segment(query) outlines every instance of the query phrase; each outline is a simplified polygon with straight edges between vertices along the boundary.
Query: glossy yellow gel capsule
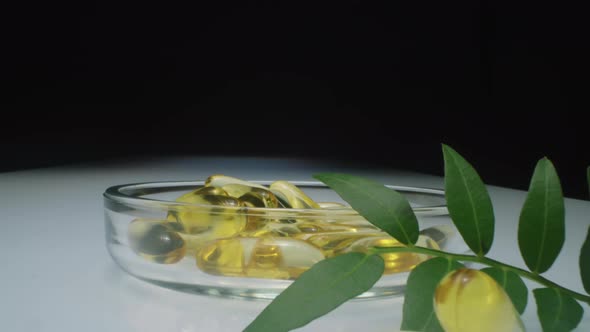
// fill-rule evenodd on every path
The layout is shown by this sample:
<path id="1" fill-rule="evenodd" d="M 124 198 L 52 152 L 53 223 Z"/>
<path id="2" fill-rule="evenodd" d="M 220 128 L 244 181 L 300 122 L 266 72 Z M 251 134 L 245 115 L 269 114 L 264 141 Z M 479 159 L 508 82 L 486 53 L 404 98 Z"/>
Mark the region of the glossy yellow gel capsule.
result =
<path id="1" fill-rule="evenodd" d="M 224 276 L 247 277 L 279 279 L 293 279 L 297 277 L 316 263 L 325 258 L 321 251 L 313 246 L 300 240 L 287 238 L 232 238 L 214 241 L 204 246 L 197 255 L 197 266 L 203 271 L 210 274 Z"/>
<path id="2" fill-rule="evenodd" d="M 417 265 L 425 261 L 431 257 L 423 254 L 411 253 L 398 253 L 392 252 L 390 253 L 381 253 L 380 256 L 384 259 L 385 267 L 384 274 L 390 274 L 410 271 Z M 380 236 L 370 237 L 365 237 L 358 240 L 351 244 L 345 251 L 362 252 L 368 252 L 371 247 L 399 247 L 404 245 L 395 239 L 386 234 L 380 234 Z M 440 249 L 437 243 L 429 237 L 424 235 L 420 235 L 415 245 L 417 246 L 435 249 Z"/>
<path id="3" fill-rule="evenodd" d="M 228 184 L 221 187 L 228 195 L 232 197 L 237 198 L 247 206 L 252 207 L 257 207 L 276 208 L 280 207 L 279 201 L 273 193 L 269 190 L 256 187 L 239 184 Z"/>
<path id="4" fill-rule="evenodd" d="M 211 186 L 212 187 L 202 187 L 182 195 L 178 197 L 175 201 L 179 202 L 194 203 L 198 202 L 199 198 L 205 195 L 210 195 L 229 196 L 229 194 L 223 189 L 219 187 L 215 187 Z"/>
<path id="5" fill-rule="evenodd" d="M 452 272 L 443 278 L 435 290 L 434 307 L 437 318 L 446 332 L 471 332 L 475 331 L 482 332 L 523 332 L 524 328 L 519 316 L 506 292 L 495 280 L 485 273 L 477 270 L 463 268 Z"/>
<path id="6" fill-rule="evenodd" d="M 351 226 L 313 220 L 296 220 L 291 223 L 283 223 L 277 220 L 266 220 L 265 224 L 260 224 L 258 228 L 249 229 L 247 225 L 247 230 L 239 235 L 243 236 L 260 237 L 266 236 L 289 237 L 305 240 L 309 237 L 317 234 L 336 233 L 340 233 L 353 234 L 360 231 L 356 228 Z"/>
<path id="7" fill-rule="evenodd" d="M 251 208 L 277 208 L 282 207 L 275 195 L 268 190 L 257 187 L 233 183 L 229 183 L 220 188 L 230 196 L 237 199 L 246 209 L 244 210 L 247 220 L 245 227 L 245 230 L 250 231 L 258 230 L 264 226 L 265 224 L 273 219 L 270 213 L 257 209 L 248 209 Z M 216 188 L 214 187 L 204 187 L 207 188 Z"/>
<path id="8" fill-rule="evenodd" d="M 258 184 L 233 177 L 222 175 L 224 174 L 215 174 L 208 177 L 205 182 L 205 186 L 207 187 L 211 186 L 216 187 L 222 187 L 231 184 L 236 184 L 268 190 L 268 188 Z"/>
<path id="9" fill-rule="evenodd" d="M 186 249 L 185 242 L 181 237 L 168 222 L 162 220 L 142 219 L 135 219 L 128 225 L 128 236 L 130 247 L 140 256 L 148 260 L 159 263 L 166 264 L 176 263 L 185 256 Z"/>
<path id="10" fill-rule="evenodd" d="M 270 190 L 279 200 L 284 206 L 288 208 L 301 209 L 318 209 L 321 207 L 300 189 L 294 185 L 287 181 L 275 181 L 269 186 Z"/>
<path id="11" fill-rule="evenodd" d="M 183 233 L 190 234 L 207 234 L 211 237 L 217 238 L 233 236 L 244 229 L 246 222 L 246 214 L 241 210 L 244 206 L 238 199 L 228 196 L 226 192 L 222 189 L 217 187 L 204 187 L 183 195 L 176 199 L 177 202 L 196 204 L 193 206 L 178 206 L 174 211 L 170 211 L 166 219 L 171 222 L 176 222 L 182 226 Z"/>
<path id="12" fill-rule="evenodd" d="M 372 238 L 382 236 L 382 233 L 360 233 L 343 232 L 339 233 L 326 233 L 313 235 L 306 238 L 305 241 L 319 248 L 327 257 L 331 257 L 350 249 L 350 246 L 357 241 L 364 238 Z"/>

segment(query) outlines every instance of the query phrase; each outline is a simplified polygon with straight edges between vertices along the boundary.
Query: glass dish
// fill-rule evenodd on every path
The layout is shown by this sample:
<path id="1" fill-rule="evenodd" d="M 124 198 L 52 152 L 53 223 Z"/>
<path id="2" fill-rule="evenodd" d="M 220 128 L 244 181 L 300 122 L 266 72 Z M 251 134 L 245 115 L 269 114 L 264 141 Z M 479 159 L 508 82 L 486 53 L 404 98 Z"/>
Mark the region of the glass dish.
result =
<path id="1" fill-rule="evenodd" d="M 308 236 L 339 234 L 368 234 L 388 236 L 371 225 L 349 207 L 310 209 L 224 207 L 176 202 L 176 198 L 204 186 L 204 181 L 182 181 L 127 184 L 109 187 L 104 194 L 106 245 L 111 256 L 122 269 L 140 279 L 168 288 L 193 293 L 231 297 L 273 299 L 297 277 L 285 278 L 280 272 L 275 279 L 263 270 L 256 270 L 248 275 L 207 272 L 203 267 L 203 252 L 218 244 L 239 241 L 252 250 L 252 243 L 260 240 L 242 240 L 247 237 L 285 244 L 282 259 L 287 260 L 287 252 L 298 261 L 316 258 L 318 250 Z M 419 222 L 421 234 L 434 241 L 442 250 L 464 253 L 467 249 L 451 222 L 445 204 L 444 191 L 435 189 L 387 185 L 406 197 L 414 210 Z M 166 243 L 174 245 L 184 240 L 187 244 L 172 254 L 164 257 L 143 254 L 138 251 L 131 227 L 155 224 L 164 225 Z M 362 299 L 402 294 L 409 270 L 384 275 L 371 289 L 356 298 Z M 185 229 L 169 228 L 171 217 L 180 214 L 213 218 L 227 226 L 223 231 L 189 232 Z M 302 190 L 315 201 L 345 203 L 335 192 L 321 182 L 301 181 L 289 181 Z M 246 230 L 253 223 L 273 230 L 260 236 Z M 291 240 L 292 227 L 296 227 L 297 239 Z M 269 185 L 273 181 L 250 181 L 262 185 Z M 169 233 L 173 233 L 173 240 L 180 236 L 181 240 L 171 242 Z M 338 232 L 333 232 L 332 227 L 338 227 Z M 161 233 L 156 239 L 162 239 Z M 301 248 L 301 241 L 305 242 Z"/>

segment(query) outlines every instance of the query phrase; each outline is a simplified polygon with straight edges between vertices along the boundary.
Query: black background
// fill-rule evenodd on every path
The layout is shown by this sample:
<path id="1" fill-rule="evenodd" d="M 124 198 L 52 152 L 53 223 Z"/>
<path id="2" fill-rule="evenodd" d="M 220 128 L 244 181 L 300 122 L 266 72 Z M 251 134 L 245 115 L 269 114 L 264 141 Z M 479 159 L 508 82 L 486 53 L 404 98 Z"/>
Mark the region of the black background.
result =
<path id="1" fill-rule="evenodd" d="M 87 161 L 150 155 L 250 155 L 308 158 L 341 162 L 364 167 L 383 167 L 443 174 L 441 143 L 448 143 L 473 163 L 487 183 L 526 189 L 536 161 L 545 155 L 555 162 L 567 196 L 586 199 L 585 167 L 590 165 L 590 140 L 587 135 L 588 79 L 590 73 L 587 12 L 573 2 L 441 1 L 325 1 L 308 3 L 287 1 L 170 3 L 84 1 L 66 2 L 11 3 L 3 10 L 2 31 L 2 119 L 0 123 L 1 172 Z"/>

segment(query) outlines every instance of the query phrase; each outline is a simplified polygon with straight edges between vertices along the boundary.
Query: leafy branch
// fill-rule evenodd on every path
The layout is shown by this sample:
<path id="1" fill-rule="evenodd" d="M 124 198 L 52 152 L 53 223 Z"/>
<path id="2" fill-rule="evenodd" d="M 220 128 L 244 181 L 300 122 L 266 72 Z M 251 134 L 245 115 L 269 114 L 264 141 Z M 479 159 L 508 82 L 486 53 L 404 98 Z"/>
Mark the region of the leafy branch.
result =
<path id="1" fill-rule="evenodd" d="M 464 261 L 473 262 L 509 271 L 536 282 L 547 287 L 555 288 L 564 293 L 580 301 L 590 304 L 590 296 L 578 293 L 574 291 L 570 290 L 551 281 L 538 274 L 507 264 L 498 261 L 487 257 L 481 257 L 472 255 L 456 254 L 428 248 L 420 247 L 375 247 L 370 250 L 370 254 L 397 253 L 413 253 L 424 254 L 435 257 L 445 258 L 449 260 Z"/>
<path id="2" fill-rule="evenodd" d="M 528 270 L 506 264 L 485 256 L 493 245 L 494 227 L 494 210 L 486 187 L 475 169 L 465 159 L 449 146 L 443 145 L 445 168 L 445 194 L 450 217 L 460 235 L 475 255 L 458 254 L 416 246 L 419 231 L 417 219 L 407 200 L 400 194 L 374 181 L 352 175 L 327 173 L 313 176 L 334 190 L 363 217 L 406 246 L 396 247 L 373 247 L 366 253 L 347 253 L 319 262 L 297 279 L 284 291 L 247 327 L 245 331 L 286 331 L 303 326 L 371 288 L 379 279 L 383 271 L 383 262 L 380 255 L 386 253 L 410 253 L 423 254 L 433 257 L 415 267 L 408 277 L 404 300 L 402 329 L 417 331 L 444 331 L 437 317 L 433 303 L 435 292 L 442 279 L 463 266 L 459 262 L 473 262 L 489 266 L 481 270 L 502 287 L 518 313 L 523 314 L 528 300 L 528 291 L 521 277 L 531 280 L 545 287 L 533 289 L 538 316 L 544 331 L 570 331 L 578 325 L 583 315 L 583 308 L 577 301 L 590 304 L 590 296 L 573 291 L 541 276 L 556 261 L 565 241 L 565 212 L 563 196 L 559 178 L 553 164 L 546 157 L 539 160 L 534 170 L 527 196 L 519 217 L 518 242 L 520 251 Z M 586 292 L 590 294 L 590 228 L 581 249 L 579 263 L 581 278 Z M 590 189 L 590 166 L 587 171 L 588 184 Z"/>

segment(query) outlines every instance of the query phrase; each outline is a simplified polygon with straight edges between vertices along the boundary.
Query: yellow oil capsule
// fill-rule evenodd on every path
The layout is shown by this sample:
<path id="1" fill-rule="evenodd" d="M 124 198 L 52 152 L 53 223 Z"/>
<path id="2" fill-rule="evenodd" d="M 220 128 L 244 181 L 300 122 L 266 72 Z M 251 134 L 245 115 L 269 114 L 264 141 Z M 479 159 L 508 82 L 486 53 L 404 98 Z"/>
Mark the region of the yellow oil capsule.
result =
<path id="1" fill-rule="evenodd" d="M 227 196 L 226 192 L 220 188 L 216 187 L 202 187 L 177 197 L 175 201 L 179 202 L 195 204 L 202 204 L 209 205 L 209 203 L 203 201 L 203 196 L 215 195 L 216 196 Z M 166 220 L 176 223 L 181 226 L 182 226 L 179 222 L 180 217 L 190 217 L 190 210 L 197 210 L 197 208 L 187 207 L 180 207 L 173 211 L 169 211 Z M 195 222 L 192 229 L 185 231 L 190 234 L 195 234 L 207 231 L 209 230 L 209 225 L 205 224 L 199 225 Z"/>
<path id="2" fill-rule="evenodd" d="M 191 234 L 209 234 L 215 238 L 227 237 L 235 235 L 244 229 L 246 222 L 245 210 L 241 209 L 244 205 L 237 199 L 225 195 L 207 194 L 202 194 L 198 191 L 193 193 L 185 194 L 177 199 L 178 202 L 189 203 L 203 206 L 178 206 L 174 210 L 169 212 L 167 220 L 171 222 L 176 222 L 180 224 L 184 233 Z M 214 188 L 215 191 L 222 190 L 218 188 Z M 200 189 L 206 192 L 207 188 Z"/>
<path id="3" fill-rule="evenodd" d="M 188 193 L 182 195 L 174 201 L 180 202 L 191 203 L 200 203 L 200 197 L 207 195 L 229 196 L 227 192 L 223 188 L 217 187 L 209 186 L 211 187 L 201 187 Z"/>
<path id="4" fill-rule="evenodd" d="M 314 221 L 296 221 L 293 223 L 282 223 L 275 220 L 271 220 L 262 225 L 258 228 L 249 230 L 247 229 L 239 235 L 241 236 L 248 237 L 267 237 L 271 236 L 280 237 L 291 237 L 304 240 L 311 236 L 319 234 L 334 233 L 354 233 L 362 231 L 350 226 Z"/>
<path id="5" fill-rule="evenodd" d="M 200 188 L 180 196 L 174 201 L 185 203 L 204 205 L 210 205 L 211 203 L 203 197 L 208 197 L 213 196 L 218 197 L 228 196 L 226 192 L 222 189 L 217 187 L 202 187 Z M 176 222 L 180 223 L 180 219 L 187 219 L 192 216 L 191 211 L 203 211 L 209 209 L 206 207 L 180 207 L 175 210 L 168 213 L 167 220 L 171 222 Z M 192 224 L 192 229 L 185 230 L 188 234 L 196 234 L 208 231 L 209 229 L 209 225 L 206 221 L 199 225 L 198 220 Z"/>
<path id="6" fill-rule="evenodd" d="M 260 225 L 258 228 L 248 229 L 238 235 L 245 237 L 294 237 L 300 232 L 297 228 L 270 221 L 264 225 Z"/>
<path id="7" fill-rule="evenodd" d="M 437 318 L 446 332 L 495 332 L 499 331 L 512 332 L 523 332 L 524 328 L 521 320 L 510 299 L 502 287 L 492 278 L 485 273 L 477 270 L 463 268 L 452 272 L 443 278 L 436 288 L 434 298 L 434 307 Z"/>
<path id="8" fill-rule="evenodd" d="M 128 236 L 130 247 L 140 256 L 148 260 L 159 263 L 166 264 L 176 263 L 184 257 L 186 250 L 185 242 L 169 223 L 163 220 L 141 219 L 135 219 L 128 225 Z"/>
<path id="9" fill-rule="evenodd" d="M 238 199 L 243 202 L 246 206 L 253 207 L 257 207 L 276 208 L 280 207 L 279 202 L 275 195 L 271 192 L 269 190 L 256 187 L 239 184 L 229 184 L 222 187 L 222 188 L 228 195 Z"/>
<path id="10" fill-rule="evenodd" d="M 268 191 L 264 191 L 260 189 L 253 187 L 251 191 L 239 197 L 239 200 L 249 207 L 277 208 L 282 207 L 279 202 L 275 195 Z"/>
<path id="11" fill-rule="evenodd" d="M 247 221 L 243 231 L 238 235 L 243 236 L 249 236 L 245 234 L 256 232 L 260 232 L 264 230 L 266 226 L 271 220 L 267 218 L 261 213 L 256 213 L 253 211 L 247 211 Z"/>
<path id="12" fill-rule="evenodd" d="M 303 209 L 318 209 L 321 207 L 300 189 L 294 185 L 289 182 L 285 181 L 275 181 L 269 186 L 270 190 L 279 200 L 284 206 L 288 208 Z"/>
<path id="13" fill-rule="evenodd" d="M 352 244 L 361 239 L 369 237 L 375 237 L 382 236 L 382 233 L 374 232 L 357 233 L 349 232 L 337 232 L 333 233 L 325 233 L 312 235 L 304 239 L 305 241 L 319 248 L 323 252 L 326 257 L 331 257 L 343 252 L 349 248 Z"/>
<path id="14" fill-rule="evenodd" d="M 318 222 L 308 222 L 304 221 L 302 222 L 298 222 L 293 225 L 300 233 L 308 234 L 312 234 L 324 232 L 336 232 L 347 231 L 342 226 L 338 227 L 338 226 L 331 226 L 327 224 Z"/>
<path id="15" fill-rule="evenodd" d="M 232 183 L 223 186 L 222 189 L 230 196 L 239 200 L 241 204 L 248 208 L 277 208 L 282 207 L 274 194 L 268 190 L 246 185 Z M 245 211 L 247 219 L 245 230 L 250 231 L 258 230 L 264 226 L 265 224 L 273 219 L 267 212 L 255 209 L 246 209 Z"/>
<path id="16" fill-rule="evenodd" d="M 382 253 L 379 255 L 383 258 L 385 265 L 384 274 L 390 274 L 410 271 L 417 265 L 430 258 L 429 256 L 423 254 L 411 253 L 395 253 Z M 365 237 L 358 240 L 351 244 L 344 252 L 368 252 L 371 247 L 399 247 L 404 245 L 392 237 L 386 234 L 380 234 L 379 236 L 373 237 Z M 435 249 L 440 249 L 437 243 L 429 237 L 424 235 L 420 235 L 415 245 L 417 246 Z"/>
<path id="17" fill-rule="evenodd" d="M 308 243 L 296 239 L 286 238 L 233 238 L 213 241 L 203 247 L 197 255 L 197 266 L 204 272 L 215 275 L 279 279 L 294 279 L 316 263 L 325 258 L 321 251 Z"/>
<path id="18" fill-rule="evenodd" d="M 216 187 L 223 187 L 230 184 L 236 184 L 263 189 L 267 190 L 269 189 L 262 185 L 247 181 L 238 178 L 222 175 L 224 174 L 215 174 L 208 177 L 205 182 L 205 186 L 207 187 L 211 186 Z"/>

